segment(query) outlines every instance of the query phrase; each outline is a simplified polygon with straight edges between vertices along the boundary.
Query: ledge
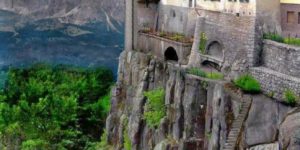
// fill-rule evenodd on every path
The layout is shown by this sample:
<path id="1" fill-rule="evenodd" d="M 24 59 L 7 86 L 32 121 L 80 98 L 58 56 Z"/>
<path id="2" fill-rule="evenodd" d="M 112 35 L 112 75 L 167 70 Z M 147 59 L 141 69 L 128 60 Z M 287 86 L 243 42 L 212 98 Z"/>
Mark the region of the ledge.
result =
<path id="1" fill-rule="evenodd" d="M 222 66 L 223 61 L 221 59 L 208 55 L 204 55 L 200 53 L 201 59 L 203 59 L 202 62 L 205 61 L 210 61 L 216 63 L 220 66 Z"/>
<path id="2" fill-rule="evenodd" d="M 263 43 L 267 45 L 272 45 L 282 49 L 294 50 L 295 51 L 300 51 L 300 47 L 298 46 L 287 44 L 278 42 L 271 40 L 265 39 L 264 38 Z"/>
<path id="3" fill-rule="evenodd" d="M 173 43 L 180 46 L 187 47 L 192 47 L 192 44 L 194 43 L 190 42 L 182 42 L 176 41 L 166 38 L 158 36 L 154 34 L 139 32 L 140 35 L 142 35 L 158 39 L 164 41 Z"/>

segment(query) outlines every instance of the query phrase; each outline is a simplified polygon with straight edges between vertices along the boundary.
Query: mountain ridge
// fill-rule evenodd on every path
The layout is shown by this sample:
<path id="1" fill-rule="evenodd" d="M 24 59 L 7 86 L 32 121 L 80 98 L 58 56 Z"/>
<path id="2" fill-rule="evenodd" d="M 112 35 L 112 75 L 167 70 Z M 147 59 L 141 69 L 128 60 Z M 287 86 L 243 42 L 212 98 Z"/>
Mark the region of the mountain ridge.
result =
<path id="1" fill-rule="evenodd" d="M 118 24 L 122 24 L 124 21 L 124 15 L 123 11 L 125 11 L 125 5 L 123 0 L 78 0 L 38 0 L 40 1 L 32 0 L 2 0 L 0 3 L 0 9 L 10 11 L 22 15 L 27 16 L 34 20 L 45 19 L 50 19 L 48 18 L 57 19 L 62 23 L 69 23 L 73 24 L 82 25 L 90 22 L 97 21 L 107 22 L 107 23 L 113 30 L 114 28 L 108 21 L 107 17 L 109 17 L 109 20 L 115 20 Z"/>

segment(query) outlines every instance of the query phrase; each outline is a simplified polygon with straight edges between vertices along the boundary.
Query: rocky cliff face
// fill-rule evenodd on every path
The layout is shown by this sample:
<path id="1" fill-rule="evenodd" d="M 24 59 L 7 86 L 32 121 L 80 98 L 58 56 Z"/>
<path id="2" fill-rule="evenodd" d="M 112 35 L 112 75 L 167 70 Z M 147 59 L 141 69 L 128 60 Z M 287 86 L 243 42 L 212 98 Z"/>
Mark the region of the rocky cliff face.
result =
<path id="1" fill-rule="evenodd" d="M 185 73 L 185 69 L 170 62 L 161 61 L 147 53 L 136 51 L 124 51 L 120 57 L 118 82 L 116 87 L 113 92 L 112 105 L 111 112 L 107 120 L 106 128 L 108 132 L 109 143 L 115 146 L 115 149 L 122 149 L 124 145 L 124 137 L 129 136 L 133 150 L 201 150 L 205 149 L 214 150 L 219 150 L 224 146 L 230 130 L 234 127 L 233 121 L 239 119 L 239 115 L 242 111 L 242 101 L 248 96 L 252 102 L 242 127 L 241 133 L 238 137 L 238 145 L 239 149 L 249 149 L 254 150 L 267 148 L 271 148 L 275 150 L 286 148 L 293 150 L 299 149 L 299 138 L 298 131 L 300 123 L 298 118 L 299 114 L 298 110 L 284 105 L 262 95 L 245 95 L 228 87 L 226 82 L 202 79 Z M 165 90 L 165 98 L 166 116 L 162 119 L 158 128 L 156 129 L 149 127 L 144 119 L 145 105 L 148 99 L 144 97 L 143 92 L 151 90 L 162 86 Z"/>
<path id="2" fill-rule="evenodd" d="M 124 0 L 0 0 L 0 9 L 7 10 L 15 12 L 19 14 L 30 16 L 34 19 L 56 18 L 65 23 L 82 24 L 91 21 L 100 21 L 98 20 L 107 21 L 109 24 L 111 19 L 115 20 L 119 22 L 124 22 Z"/>

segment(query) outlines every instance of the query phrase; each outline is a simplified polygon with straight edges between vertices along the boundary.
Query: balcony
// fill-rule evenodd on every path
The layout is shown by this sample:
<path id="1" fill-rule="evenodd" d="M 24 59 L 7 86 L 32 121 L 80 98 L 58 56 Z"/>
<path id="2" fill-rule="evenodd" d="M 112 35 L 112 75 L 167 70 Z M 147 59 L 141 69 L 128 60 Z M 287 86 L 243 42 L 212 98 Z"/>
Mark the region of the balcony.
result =
<path id="1" fill-rule="evenodd" d="M 184 35 L 176 33 L 155 32 L 148 30 L 141 30 L 139 33 L 137 46 L 139 50 L 144 52 L 146 53 L 150 53 L 160 59 L 166 61 L 177 63 L 182 65 L 186 65 L 188 62 L 191 51 L 193 40 L 192 38 L 186 37 Z"/>

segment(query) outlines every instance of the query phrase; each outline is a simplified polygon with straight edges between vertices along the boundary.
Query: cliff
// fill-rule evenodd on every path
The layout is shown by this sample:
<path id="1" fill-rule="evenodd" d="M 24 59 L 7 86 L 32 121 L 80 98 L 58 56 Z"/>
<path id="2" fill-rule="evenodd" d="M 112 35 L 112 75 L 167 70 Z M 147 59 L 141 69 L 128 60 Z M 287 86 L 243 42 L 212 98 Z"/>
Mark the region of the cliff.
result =
<path id="1" fill-rule="evenodd" d="M 119 65 L 118 81 L 113 93 L 111 112 L 107 120 L 106 127 L 108 134 L 109 143 L 116 149 L 123 149 L 125 140 L 128 144 L 126 137 L 128 136 L 130 140 L 132 149 L 137 150 L 204 150 L 202 149 L 217 150 L 222 149 L 226 146 L 233 149 L 232 141 L 236 142 L 237 148 L 254 150 L 264 148 L 270 148 L 275 150 L 285 148 L 296 150 L 299 149 L 299 135 L 300 124 L 299 119 L 296 119 L 299 114 L 299 109 L 287 106 L 263 95 L 248 95 L 231 86 L 230 82 L 209 80 L 190 75 L 186 72 L 186 68 L 180 66 L 171 61 L 163 61 L 147 52 L 143 51 L 130 50 L 123 52 L 120 58 Z M 166 114 L 161 120 L 157 128 L 150 127 L 145 118 L 145 113 L 148 109 L 146 105 L 149 100 L 143 93 L 158 88 L 163 88 L 165 92 L 164 103 Z"/>
<path id="2" fill-rule="evenodd" d="M 29 16 L 33 19 L 39 19 L 54 18 L 59 19 L 62 23 L 83 24 L 92 21 L 105 21 L 110 22 L 109 19 L 115 20 L 120 23 L 124 21 L 124 13 L 120 13 L 125 10 L 124 1 L 116 0 L 0 0 L 0 9 L 12 11 L 19 14 Z"/>

